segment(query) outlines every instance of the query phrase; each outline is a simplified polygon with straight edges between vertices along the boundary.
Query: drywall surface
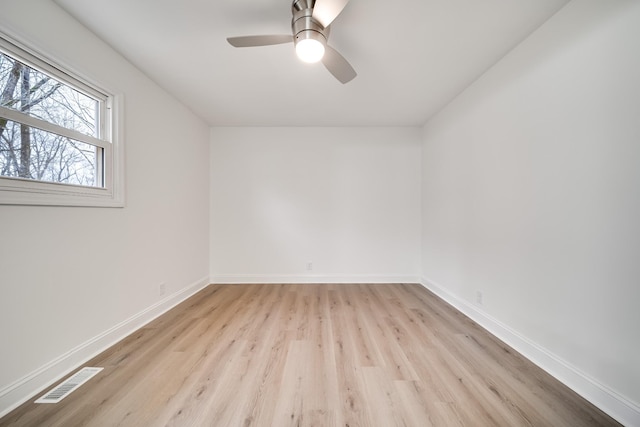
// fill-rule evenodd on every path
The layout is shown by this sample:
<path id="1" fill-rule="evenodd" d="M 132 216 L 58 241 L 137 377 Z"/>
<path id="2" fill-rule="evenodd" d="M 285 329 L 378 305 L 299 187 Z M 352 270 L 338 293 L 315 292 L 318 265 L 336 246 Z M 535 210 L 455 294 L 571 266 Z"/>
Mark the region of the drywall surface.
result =
<path id="1" fill-rule="evenodd" d="M 496 319 L 542 348 L 615 395 L 639 405 L 640 401 L 640 309 L 640 261 L 640 78 L 640 3 L 633 1 L 584 1 L 573 1 L 477 81 L 424 127 L 423 160 L 423 277 Z"/>
<path id="2" fill-rule="evenodd" d="M 420 223 L 420 168 L 421 128 L 213 128 L 211 138 L 211 273 L 217 282 L 252 281 L 265 282 L 415 281 L 419 279 Z"/>
<path id="3" fill-rule="evenodd" d="M 28 1 L 2 1 L 0 26 L 47 55 L 52 56 L 124 97 L 124 111 L 126 167 L 126 208 L 77 208 L 0 205 L 0 347 L 0 413 L 13 403 L 1 399 L 32 379 L 31 374 L 60 357 L 64 358 L 97 336 L 145 310 L 167 297 L 208 277 L 208 167 L 209 127 L 53 3 L 42 0 Z M 165 283 L 165 295 L 160 295 L 159 283 Z"/>

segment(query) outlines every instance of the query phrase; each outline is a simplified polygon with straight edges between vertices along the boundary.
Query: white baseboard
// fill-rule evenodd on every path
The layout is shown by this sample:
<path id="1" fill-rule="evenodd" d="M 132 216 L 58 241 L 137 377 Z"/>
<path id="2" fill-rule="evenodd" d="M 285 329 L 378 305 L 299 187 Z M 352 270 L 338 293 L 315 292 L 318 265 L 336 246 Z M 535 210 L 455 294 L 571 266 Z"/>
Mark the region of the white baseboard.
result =
<path id="1" fill-rule="evenodd" d="M 209 278 L 205 277 L 169 296 L 137 314 L 53 360 L 36 370 L 0 390 L 0 418 L 22 404 L 35 396 L 85 363 L 92 358 L 177 305 L 209 284 Z"/>
<path id="2" fill-rule="evenodd" d="M 352 283 L 420 283 L 420 277 L 399 275 L 395 276 L 363 275 L 249 275 L 222 274 L 211 276 L 211 283 L 218 284 L 249 284 L 253 283 L 266 284 L 329 284 Z"/>
<path id="3" fill-rule="evenodd" d="M 423 277 L 421 284 L 473 320 L 492 334 L 520 353 L 525 357 L 619 422 L 626 426 L 640 426 L 640 405 L 634 403 L 598 382 L 569 363 L 490 316 L 482 310 L 450 292 L 443 286 Z"/>

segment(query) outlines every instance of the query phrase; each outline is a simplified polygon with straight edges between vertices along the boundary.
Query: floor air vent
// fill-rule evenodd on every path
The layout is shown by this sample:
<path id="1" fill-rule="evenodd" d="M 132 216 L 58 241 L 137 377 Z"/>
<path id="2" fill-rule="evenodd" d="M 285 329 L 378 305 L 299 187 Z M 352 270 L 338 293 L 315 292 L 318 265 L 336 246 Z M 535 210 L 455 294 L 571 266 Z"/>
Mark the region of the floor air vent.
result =
<path id="1" fill-rule="evenodd" d="M 85 367 L 51 390 L 43 396 L 36 400 L 35 403 L 58 403 L 94 376 L 100 372 L 103 368 L 99 367 Z"/>

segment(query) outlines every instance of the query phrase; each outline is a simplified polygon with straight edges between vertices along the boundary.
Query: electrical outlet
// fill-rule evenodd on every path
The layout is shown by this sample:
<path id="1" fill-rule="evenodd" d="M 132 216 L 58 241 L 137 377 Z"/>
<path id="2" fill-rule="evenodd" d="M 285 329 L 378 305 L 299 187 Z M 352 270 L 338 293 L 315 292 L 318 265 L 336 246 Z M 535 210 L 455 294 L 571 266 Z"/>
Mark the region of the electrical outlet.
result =
<path id="1" fill-rule="evenodd" d="M 306 267 L 307 271 L 312 271 L 313 269 L 313 264 L 312 262 L 308 262 Z"/>
<path id="2" fill-rule="evenodd" d="M 483 294 L 481 291 L 477 291 L 476 294 L 476 303 L 481 306 L 483 305 Z"/>
<path id="3" fill-rule="evenodd" d="M 166 284 L 163 282 L 159 284 L 158 291 L 160 296 L 163 296 L 165 294 L 166 290 Z"/>

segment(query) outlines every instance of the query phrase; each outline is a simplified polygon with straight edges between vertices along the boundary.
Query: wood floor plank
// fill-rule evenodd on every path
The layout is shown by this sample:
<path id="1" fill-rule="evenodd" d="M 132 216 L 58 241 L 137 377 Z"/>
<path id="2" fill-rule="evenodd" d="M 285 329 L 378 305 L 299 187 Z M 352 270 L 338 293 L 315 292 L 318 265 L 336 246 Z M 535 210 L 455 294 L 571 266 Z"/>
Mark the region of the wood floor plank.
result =
<path id="1" fill-rule="evenodd" d="M 338 285 L 211 285 L 88 362 L 86 366 L 104 366 L 104 370 L 57 405 L 26 403 L 0 420 L 0 426 L 89 426 L 341 426 L 420 426 L 618 426 L 616 422 L 420 285 L 400 284 L 376 285 L 356 284 Z"/>

